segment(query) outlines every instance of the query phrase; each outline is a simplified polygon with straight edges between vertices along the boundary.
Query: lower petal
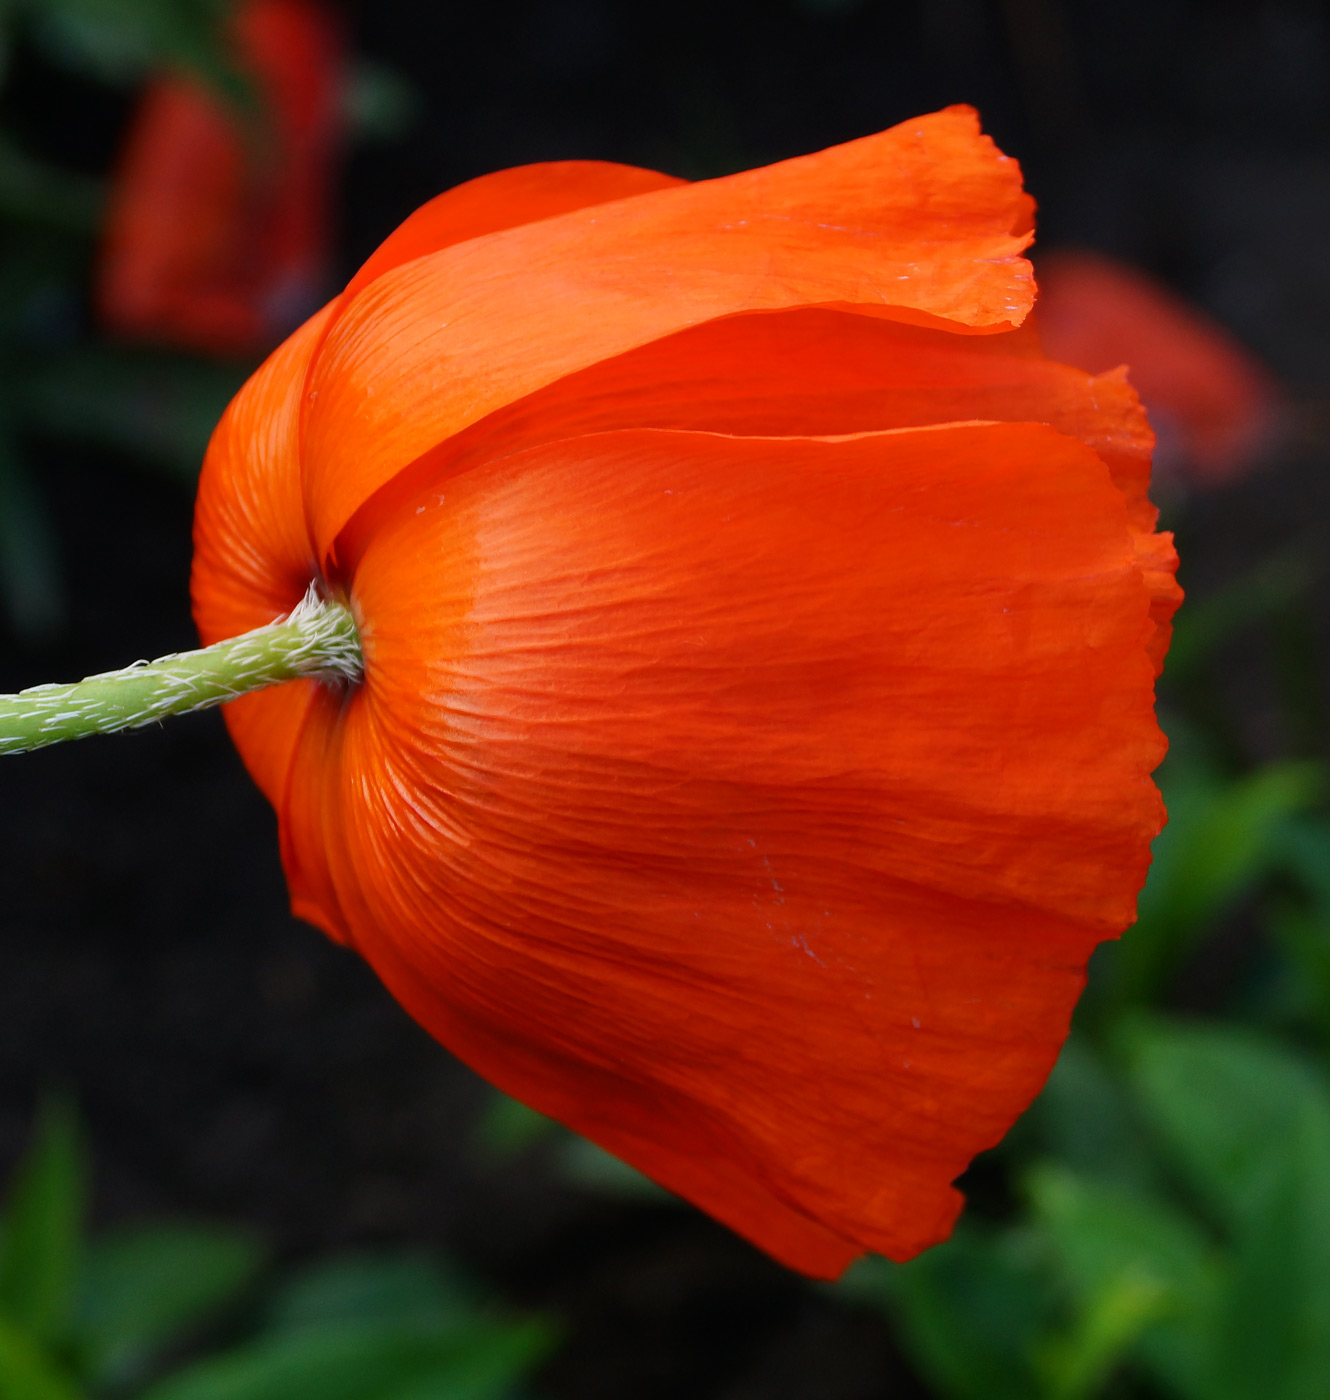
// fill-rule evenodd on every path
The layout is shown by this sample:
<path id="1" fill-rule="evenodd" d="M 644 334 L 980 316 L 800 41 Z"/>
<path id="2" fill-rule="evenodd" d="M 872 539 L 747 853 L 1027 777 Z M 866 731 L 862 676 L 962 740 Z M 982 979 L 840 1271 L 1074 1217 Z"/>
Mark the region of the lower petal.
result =
<path id="1" fill-rule="evenodd" d="M 1124 498 L 1090 449 L 1039 424 L 988 424 L 827 440 L 738 438 L 691 432 L 617 432 L 546 445 L 423 489 L 369 540 L 352 584 L 366 652 L 366 681 L 337 715 L 331 745 L 296 760 L 284 818 L 290 847 L 322 848 L 340 920 L 394 992 L 427 1028 L 497 1084 L 586 1134 L 807 1273 L 832 1274 L 863 1248 L 905 1258 L 946 1235 L 960 1203 L 951 1183 L 976 1152 L 994 1144 L 1039 1088 L 1058 1053 L 1093 944 L 1129 924 L 1163 810 L 1148 775 L 1164 749 L 1153 715 L 1150 597 L 1135 556 Z"/>

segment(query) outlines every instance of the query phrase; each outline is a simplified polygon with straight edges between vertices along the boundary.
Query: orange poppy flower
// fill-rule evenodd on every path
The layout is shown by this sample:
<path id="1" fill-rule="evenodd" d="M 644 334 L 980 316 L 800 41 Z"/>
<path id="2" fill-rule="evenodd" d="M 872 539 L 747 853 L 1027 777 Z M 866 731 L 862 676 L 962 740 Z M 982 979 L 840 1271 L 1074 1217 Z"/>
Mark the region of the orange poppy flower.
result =
<path id="1" fill-rule="evenodd" d="M 1174 293 L 1136 269 L 1100 254 L 1066 250 L 1041 256 L 1038 266 L 1039 298 L 1037 317 L 1043 348 L 1051 357 L 1096 374 L 1123 364 L 1161 434 L 1160 460 L 1181 474 L 1212 483 L 1232 477 L 1250 464 L 1274 430 L 1279 393 L 1270 375 L 1230 333 Z"/>
<path id="2" fill-rule="evenodd" d="M 200 484 L 193 588 L 198 626 L 211 643 L 291 609 L 312 581 L 348 600 L 361 630 L 366 678 L 350 692 L 303 681 L 235 700 L 226 718 L 251 773 L 276 806 L 294 911 L 358 950 L 419 1022 L 493 1083 L 604 1146 L 800 1270 L 831 1277 L 866 1248 L 903 1259 L 946 1236 L 962 1201 L 951 1182 L 1026 1106 L 1055 1062 L 1093 945 L 1129 924 L 1163 809 L 1149 775 L 1165 748 L 1153 715 L 1153 683 L 1175 601 L 1174 556 L 1146 498 L 1151 434 L 1121 373 L 1096 378 L 1044 359 L 1028 332 L 1030 207 L 1017 170 L 957 107 L 819 154 L 702 184 L 595 162 L 526 167 L 475 180 L 428 203 L 382 246 L 345 292 L 272 355 L 215 430 Z"/>
<path id="3" fill-rule="evenodd" d="M 315 308 L 327 262 L 333 169 L 339 143 L 342 82 L 342 39 L 327 10 L 313 0 L 245 0 L 234 16 L 234 35 L 240 63 L 252 76 L 260 110 L 251 126 L 197 80 L 175 75 L 155 81 L 145 94 L 124 148 L 109 207 L 97 287 L 100 314 L 107 328 L 122 334 L 215 353 L 246 354 L 268 349 Z"/>

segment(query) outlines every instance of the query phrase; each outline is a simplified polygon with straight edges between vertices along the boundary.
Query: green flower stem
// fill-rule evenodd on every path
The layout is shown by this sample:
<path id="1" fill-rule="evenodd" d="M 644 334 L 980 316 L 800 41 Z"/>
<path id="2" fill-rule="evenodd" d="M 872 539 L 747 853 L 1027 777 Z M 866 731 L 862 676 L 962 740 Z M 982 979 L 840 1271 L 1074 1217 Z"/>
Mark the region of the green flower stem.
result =
<path id="1" fill-rule="evenodd" d="M 23 752 L 58 742 L 147 725 L 166 717 L 220 704 L 251 691 L 302 677 L 317 677 L 353 684 L 364 678 L 359 632 L 346 605 L 320 598 L 313 587 L 299 606 L 286 617 L 242 635 L 204 648 L 93 676 L 73 685 L 41 685 L 13 695 L 0 696 L 0 754 Z"/>

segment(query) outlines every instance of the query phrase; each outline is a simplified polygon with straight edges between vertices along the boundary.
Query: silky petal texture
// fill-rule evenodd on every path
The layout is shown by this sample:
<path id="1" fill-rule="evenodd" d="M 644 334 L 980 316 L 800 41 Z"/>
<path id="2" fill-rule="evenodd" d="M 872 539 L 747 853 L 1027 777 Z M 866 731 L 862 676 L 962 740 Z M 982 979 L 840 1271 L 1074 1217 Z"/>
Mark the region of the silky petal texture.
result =
<path id="1" fill-rule="evenodd" d="M 1164 750 L 1152 713 L 1150 594 L 1137 563 L 1125 499 L 1095 452 L 1046 426 L 1025 423 L 957 426 L 819 440 L 643 430 L 610 432 L 533 447 L 421 490 L 368 541 L 350 586 L 365 645 L 365 685 L 311 710 L 300 736 L 282 817 L 290 860 L 322 870 L 334 917 L 414 1016 L 488 1078 L 618 1153 L 799 1269 L 830 1276 L 866 1247 L 903 1259 L 945 1235 L 961 1201 L 950 1182 L 1024 1108 L 1053 1064 L 1094 943 L 1128 924 L 1163 810 L 1148 776 Z"/>
<path id="2" fill-rule="evenodd" d="M 1029 209 L 1017 166 L 980 133 L 974 111 L 956 107 L 817 154 L 717 180 L 663 189 L 477 238 L 394 268 L 365 287 L 340 313 L 311 369 L 304 425 L 306 511 L 321 559 L 356 508 L 411 461 L 472 422 L 558 378 L 687 327 L 736 313 L 814 305 L 852 306 L 865 313 L 986 333 L 1017 326 L 1030 308 L 1033 287 L 1025 258 Z"/>
<path id="3" fill-rule="evenodd" d="M 1067 250 L 1040 257 L 1038 322 L 1043 343 L 1049 355 L 1096 373 L 1123 364 L 1157 422 L 1165 428 L 1182 469 L 1204 480 L 1219 481 L 1237 474 L 1252 461 L 1274 431 L 1280 392 L 1271 376 L 1227 330 L 1141 271 L 1102 255 Z"/>
<path id="4" fill-rule="evenodd" d="M 342 568 L 352 570 L 365 541 L 425 479 L 441 482 L 482 462 L 537 443 L 617 427 L 678 427 L 747 435 L 812 435 L 871 431 L 980 419 L 1044 422 L 1085 442 L 1101 456 L 1125 498 L 1141 565 L 1150 582 L 1157 630 L 1149 645 L 1158 670 L 1167 649 L 1173 614 L 1181 598 L 1171 537 L 1154 535 L 1157 512 L 1147 496 L 1153 435 L 1136 395 L 1120 369 L 1096 376 L 1043 358 L 1033 331 L 972 338 L 824 309 L 734 317 L 684 331 L 563 378 L 438 445 L 366 502 L 338 538 L 335 553 Z"/>
<path id="5" fill-rule="evenodd" d="M 228 355 L 266 349 L 310 309 L 327 260 L 333 169 L 341 139 L 342 45 L 340 30 L 327 7 L 312 0 L 249 0 L 237 9 L 233 26 L 239 61 L 252 77 L 262 105 L 262 131 L 244 131 L 240 117 L 198 81 L 176 76 L 151 83 L 135 118 L 114 181 L 97 280 L 98 305 L 104 324 L 116 332 Z"/>

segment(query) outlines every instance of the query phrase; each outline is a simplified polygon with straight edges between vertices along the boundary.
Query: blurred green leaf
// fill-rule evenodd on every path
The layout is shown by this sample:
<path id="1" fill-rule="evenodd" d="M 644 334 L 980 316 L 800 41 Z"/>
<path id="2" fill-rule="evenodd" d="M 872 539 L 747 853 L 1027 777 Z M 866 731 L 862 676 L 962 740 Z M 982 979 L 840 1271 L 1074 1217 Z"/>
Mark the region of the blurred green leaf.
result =
<path id="1" fill-rule="evenodd" d="M 5 1400 L 80 1400 L 82 1393 L 75 1381 L 39 1350 L 31 1338 L 0 1317 L 0 1396 Z"/>
<path id="2" fill-rule="evenodd" d="M 234 68 L 224 36 L 224 25 L 229 6 L 226 0 L 21 0 L 40 42 L 56 61 L 111 83 L 132 83 L 150 73 L 170 69 L 191 71 L 224 94 L 234 95 L 247 87 Z"/>
<path id="3" fill-rule="evenodd" d="M 1267 925 L 1300 977 L 1300 989 L 1312 1004 L 1312 1013 L 1319 1024 L 1324 1046 L 1330 1047 L 1330 820 L 1308 816 L 1289 823 L 1281 835 L 1277 860 L 1286 882 L 1268 908 Z"/>
<path id="4" fill-rule="evenodd" d="M 628 1164 L 599 1146 L 575 1134 L 569 1133 L 558 1145 L 554 1158 L 559 1173 L 564 1181 L 597 1194 L 653 1203 L 669 1203 L 678 1199 Z"/>
<path id="5" fill-rule="evenodd" d="M 518 1100 L 497 1092 L 491 1098 L 474 1129 L 474 1141 L 481 1152 L 492 1156 L 509 1157 L 520 1155 L 538 1142 L 543 1141 L 563 1130 L 557 1122 L 537 1112 Z"/>
<path id="6" fill-rule="evenodd" d="M 391 68 L 362 58 L 353 67 L 345 86 L 343 99 L 346 121 L 352 132 L 364 140 L 381 141 L 399 138 L 416 122 L 423 108 L 422 98 L 411 83 Z"/>
<path id="7" fill-rule="evenodd" d="M 1324 545 L 1320 542 L 1300 541 L 1276 553 L 1221 590 L 1200 601 L 1189 600 L 1177 617 L 1165 671 L 1171 684 L 1188 682 L 1224 643 L 1300 598 L 1324 571 Z"/>
<path id="8" fill-rule="evenodd" d="M 1222 784 L 1200 783 L 1170 792 L 1172 839 L 1163 841 L 1162 876 L 1142 899 L 1142 919 L 1192 930 L 1211 919 L 1273 861 L 1276 837 L 1288 817 L 1312 804 L 1323 791 L 1324 776 L 1319 764 L 1304 762 L 1271 764 L 1239 779 Z"/>
<path id="9" fill-rule="evenodd" d="M 1271 765 L 1229 782 L 1199 768 L 1179 773 L 1176 766 L 1162 775 L 1170 821 L 1154 842 L 1151 873 L 1139 900 L 1137 924 L 1123 936 L 1114 961 L 1114 991 L 1118 1003 L 1153 1001 L 1211 922 L 1274 867 L 1288 818 L 1312 805 L 1324 788 L 1324 775 L 1319 763 L 1291 762 Z"/>
<path id="10" fill-rule="evenodd" d="M 206 1360 L 147 1389 L 140 1400 L 498 1400 L 543 1359 L 552 1344 L 552 1333 L 541 1323 L 508 1324 L 476 1321 L 453 1329 L 430 1325 L 341 1323 L 307 1328 Z"/>
<path id="11" fill-rule="evenodd" d="M 1323 1077 L 1301 1058 L 1275 1044 L 1237 1028 L 1142 1021 L 1123 1034 L 1128 1068 L 1144 1109 L 1177 1169 L 1220 1224 L 1231 1230 L 1243 1229 L 1259 1216 L 1281 1180 L 1282 1165 L 1303 1151 L 1308 1142 L 1321 1140 L 1305 1126 L 1311 1119 L 1323 1124 L 1326 1141 L 1330 1142 L 1330 1100 Z M 1330 1161 L 1323 1184 L 1330 1194 Z"/>
<path id="12" fill-rule="evenodd" d="M 902 1344 L 916 1368 L 946 1400 L 1031 1400 L 1042 1393 L 1043 1384 L 1033 1362 L 1046 1336 L 1055 1303 L 1043 1279 L 1037 1242 L 1029 1232 L 988 1230 L 962 1219 L 951 1239 L 901 1266 L 876 1258 L 856 1266 L 839 1286 L 845 1297 L 891 1304 Z"/>
<path id="13" fill-rule="evenodd" d="M 1138 1350 L 1155 1374 L 1180 1395 L 1199 1398 L 1225 1275 L 1220 1256 L 1198 1223 L 1164 1200 L 1108 1182 L 1087 1180 L 1051 1162 L 1036 1166 L 1026 1183 L 1036 1220 L 1047 1233 L 1061 1269 L 1074 1286 L 1081 1320 L 1070 1336 L 1057 1344 L 1058 1379 L 1052 1388 L 1074 1393 L 1093 1394 L 1093 1377 L 1102 1377 L 1131 1349 Z"/>
<path id="14" fill-rule="evenodd" d="M 86 1368 L 98 1382 L 122 1382 L 135 1374 L 159 1348 L 211 1317 L 253 1283 L 264 1258 L 263 1251 L 248 1233 L 222 1227 L 157 1225 L 104 1233 L 88 1246 L 75 1305 L 73 1339 Z"/>
<path id="15" fill-rule="evenodd" d="M 1282 834 L 1279 852 L 1280 864 L 1292 875 L 1304 884 L 1319 909 L 1330 915 L 1330 821 L 1322 817 L 1308 817 L 1289 824 Z"/>
<path id="16" fill-rule="evenodd" d="M 66 606 L 53 530 L 48 515 L 11 438 L 0 424 L 0 594 L 10 625 L 16 634 L 28 640 L 40 640 L 57 632 L 63 623 Z"/>
<path id="17" fill-rule="evenodd" d="M 1269 1159 L 1238 1234 L 1233 1281 L 1211 1350 L 1206 1400 L 1262 1400 L 1271 1395 L 1292 1400 L 1321 1400 L 1330 1393 L 1330 1104 L 1320 1087 L 1291 1109 L 1292 1118 L 1279 1124 L 1277 1136 L 1263 1144 Z"/>
<path id="18" fill-rule="evenodd" d="M 1089 1400 L 1098 1393 L 1126 1356 L 1142 1331 L 1162 1313 L 1164 1290 L 1157 1280 L 1149 1276 L 1128 1273 L 1109 1277 L 1096 1288 L 1067 1331 L 1048 1340 L 1036 1353 L 1037 1368 L 1044 1378 L 1044 1393 L 1050 1400 Z"/>
<path id="19" fill-rule="evenodd" d="M 246 368 L 151 352 L 92 348 L 46 359 L 20 380 L 16 406 L 26 426 L 57 436 L 106 444 L 140 457 L 192 484 L 196 480 L 211 432 L 245 377 Z"/>
<path id="20" fill-rule="evenodd" d="M 1125 1186 L 1147 1189 L 1156 1183 L 1157 1170 L 1134 1109 L 1120 1080 L 1112 1074 L 1084 1036 L 1074 1032 L 1064 1047 L 1043 1091 L 1008 1139 L 1012 1146 L 1036 1145 L 1069 1169 L 1088 1176 L 1111 1179 Z"/>
<path id="21" fill-rule="evenodd" d="M 97 229 L 102 207 L 103 191 L 100 182 L 53 167 L 24 153 L 7 138 L 0 134 L 0 214 L 90 235 Z"/>
<path id="22" fill-rule="evenodd" d="M 41 1344 L 61 1339 L 68 1323 L 80 1255 L 85 1196 L 85 1169 L 82 1144 L 73 1108 L 66 1100 L 52 1097 L 42 1104 L 31 1148 L 18 1167 L 9 1190 L 0 1245 L 0 1314 Z"/>
<path id="23" fill-rule="evenodd" d="M 451 1325 L 473 1313 L 478 1301 L 476 1290 L 444 1269 L 432 1258 L 416 1254 L 350 1256 L 312 1265 L 287 1282 L 276 1297 L 269 1313 L 269 1331 L 284 1333 L 339 1323 L 397 1323 Z"/>

